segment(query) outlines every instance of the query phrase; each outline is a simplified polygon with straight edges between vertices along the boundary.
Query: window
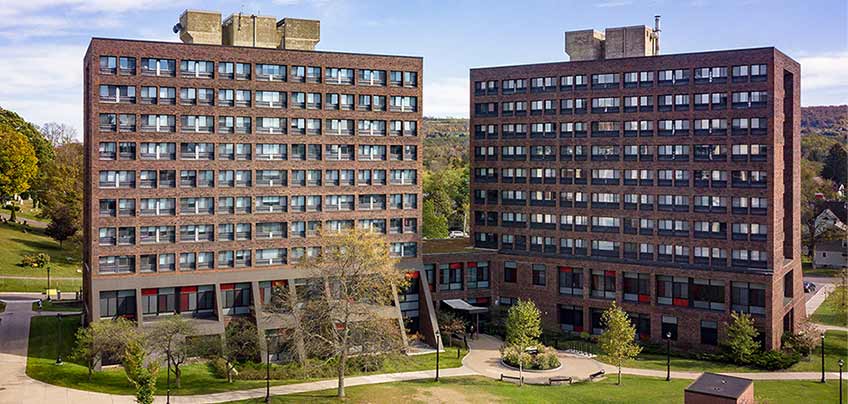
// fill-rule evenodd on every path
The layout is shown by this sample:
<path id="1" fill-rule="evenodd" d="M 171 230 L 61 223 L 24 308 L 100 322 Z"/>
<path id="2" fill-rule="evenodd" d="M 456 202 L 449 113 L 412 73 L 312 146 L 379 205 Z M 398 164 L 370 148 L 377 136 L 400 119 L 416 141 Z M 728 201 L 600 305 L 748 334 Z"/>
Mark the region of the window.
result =
<path id="1" fill-rule="evenodd" d="M 559 319 L 560 327 L 563 331 L 570 332 L 584 332 L 583 323 L 583 309 L 581 306 L 567 305 L 559 305 Z"/>
<path id="2" fill-rule="evenodd" d="M 625 272 L 623 281 L 624 283 L 624 300 L 642 303 L 650 303 L 650 274 L 644 273 L 639 273 Z"/>
<path id="3" fill-rule="evenodd" d="M 718 326 L 716 321 L 701 320 L 700 325 L 700 340 L 701 344 L 717 346 L 718 338 Z"/>
<path id="4" fill-rule="evenodd" d="M 591 297 L 607 299 L 615 299 L 615 279 L 616 275 L 615 271 L 591 270 Z"/>
<path id="5" fill-rule="evenodd" d="M 222 284 L 219 286 L 221 291 L 223 311 L 225 315 L 231 315 L 246 314 L 250 312 L 250 307 L 252 304 L 252 292 L 250 283 L 230 283 L 228 284 Z"/>
<path id="6" fill-rule="evenodd" d="M 490 273 L 488 261 L 482 261 L 478 262 L 467 262 L 468 273 L 467 288 L 470 289 L 476 289 L 489 288 L 489 281 Z"/>
<path id="7" fill-rule="evenodd" d="M 663 305 L 671 305 L 683 307 L 689 307 L 689 279 L 686 277 L 677 277 L 657 275 L 657 303 Z"/>
<path id="8" fill-rule="evenodd" d="M 732 282 L 731 309 L 734 311 L 749 313 L 753 315 L 765 315 L 765 306 L 766 286 L 763 284 L 744 282 Z"/>
<path id="9" fill-rule="evenodd" d="M 136 318 L 136 294 L 135 290 L 120 290 L 116 291 L 100 291 L 100 318 L 113 318 L 117 317 Z"/>
<path id="10" fill-rule="evenodd" d="M 720 311 L 724 311 L 725 307 L 725 281 L 715 280 L 692 279 L 691 287 L 692 303 L 692 307 Z"/>
<path id="11" fill-rule="evenodd" d="M 440 291 L 455 290 L 462 290 L 463 284 L 463 263 L 451 263 L 449 264 L 442 264 L 439 266 L 440 272 L 440 284 L 439 289 Z"/>
<path id="12" fill-rule="evenodd" d="M 532 284 L 538 286 L 546 286 L 546 266 L 543 264 L 533 264 L 531 268 L 532 270 Z"/>
<path id="13" fill-rule="evenodd" d="M 504 282 L 513 283 L 517 283 L 517 266 L 516 262 L 512 261 L 504 261 L 504 268 L 503 272 L 504 276 Z"/>
<path id="14" fill-rule="evenodd" d="M 575 268 L 564 266 L 558 266 L 559 282 L 559 293 L 565 295 L 582 296 L 583 292 L 583 270 L 580 268 Z"/>

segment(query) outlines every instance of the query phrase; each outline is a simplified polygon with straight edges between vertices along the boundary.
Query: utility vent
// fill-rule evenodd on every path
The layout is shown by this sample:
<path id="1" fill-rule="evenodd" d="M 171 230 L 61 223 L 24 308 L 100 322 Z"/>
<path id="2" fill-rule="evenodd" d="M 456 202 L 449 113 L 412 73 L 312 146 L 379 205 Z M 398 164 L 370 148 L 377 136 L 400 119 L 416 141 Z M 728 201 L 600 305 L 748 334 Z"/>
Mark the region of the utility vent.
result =
<path id="1" fill-rule="evenodd" d="M 276 17 L 251 15 L 240 13 L 229 16 L 222 22 L 220 13 L 216 12 L 195 10 L 186 10 L 180 17 L 179 23 L 174 26 L 174 32 L 179 34 L 182 42 L 193 44 L 206 44 L 251 47 L 308 50 L 314 50 L 320 39 L 320 21 L 290 18 L 285 18 L 277 21 Z"/>

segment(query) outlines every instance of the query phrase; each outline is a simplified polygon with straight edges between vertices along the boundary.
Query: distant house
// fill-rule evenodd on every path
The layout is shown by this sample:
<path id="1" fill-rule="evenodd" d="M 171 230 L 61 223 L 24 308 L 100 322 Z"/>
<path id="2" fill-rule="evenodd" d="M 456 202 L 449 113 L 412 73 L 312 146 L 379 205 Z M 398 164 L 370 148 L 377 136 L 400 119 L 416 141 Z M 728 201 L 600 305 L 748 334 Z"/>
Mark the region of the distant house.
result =
<path id="1" fill-rule="evenodd" d="M 829 229 L 839 229 L 845 231 L 848 227 L 848 203 L 839 201 L 827 201 L 822 203 L 821 211 L 816 218 L 815 226 L 817 235 Z"/>
<path id="2" fill-rule="evenodd" d="M 839 240 L 826 240 L 818 242 L 816 246 L 814 259 L 816 267 L 823 267 L 844 268 L 848 267 L 848 240 L 843 239 Z"/>

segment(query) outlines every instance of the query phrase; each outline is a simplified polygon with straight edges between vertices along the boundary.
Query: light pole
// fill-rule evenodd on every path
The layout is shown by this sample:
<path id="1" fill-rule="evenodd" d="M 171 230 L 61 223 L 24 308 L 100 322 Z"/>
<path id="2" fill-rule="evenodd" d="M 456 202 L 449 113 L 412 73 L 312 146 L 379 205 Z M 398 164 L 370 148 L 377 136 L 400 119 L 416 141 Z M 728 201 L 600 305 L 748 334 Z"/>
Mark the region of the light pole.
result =
<path id="1" fill-rule="evenodd" d="M 166 404 L 170 404 L 170 375 L 171 371 L 170 367 L 171 361 L 171 355 L 170 346 L 166 354 L 167 369 L 166 380 Z"/>
<path id="2" fill-rule="evenodd" d="M 825 334 L 821 332 L 821 383 L 825 383 L 826 382 L 825 375 L 825 359 L 824 354 L 825 348 L 824 344 L 825 340 Z"/>
<path id="3" fill-rule="evenodd" d="M 51 269 L 49 265 L 46 266 L 47 272 L 47 287 L 46 291 L 47 295 L 47 300 L 49 301 L 51 300 L 50 295 L 50 271 Z"/>
<path id="4" fill-rule="evenodd" d="M 665 336 L 667 341 L 667 374 L 666 381 L 670 381 L 670 351 L 671 331 L 667 332 Z"/>
<path id="5" fill-rule="evenodd" d="M 841 358 L 838 362 L 839 370 L 839 403 L 842 404 L 843 402 L 843 398 L 842 377 L 842 369 L 844 365 L 844 362 Z"/>
<path id="6" fill-rule="evenodd" d="M 266 361 L 266 390 L 265 403 L 270 403 L 270 364 L 271 360 L 270 343 L 270 336 L 266 334 L 266 354 L 267 352 Z"/>
<path id="7" fill-rule="evenodd" d="M 439 382 L 439 350 L 441 343 L 441 337 L 440 333 L 437 329 L 435 332 L 436 342 L 436 363 L 435 382 Z"/>
<path id="8" fill-rule="evenodd" d="M 61 313 L 57 313 L 57 317 L 59 330 L 59 343 L 57 349 L 57 358 L 55 364 L 58 365 L 63 365 L 63 363 L 61 355 L 61 351 L 63 343 L 62 332 L 62 317 Z"/>

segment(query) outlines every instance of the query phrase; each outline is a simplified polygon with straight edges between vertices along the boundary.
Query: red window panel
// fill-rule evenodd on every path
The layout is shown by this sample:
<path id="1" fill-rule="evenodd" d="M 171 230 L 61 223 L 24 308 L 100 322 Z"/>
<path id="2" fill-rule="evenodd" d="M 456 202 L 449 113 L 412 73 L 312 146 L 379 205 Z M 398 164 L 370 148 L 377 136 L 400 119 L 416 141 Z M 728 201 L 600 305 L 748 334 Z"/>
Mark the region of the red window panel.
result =
<path id="1" fill-rule="evenodd" d="M 574 331 L 577 332 L 583 332 L 584 330 L 583 326 L 574 326 Z"/>
<path id="2" fill-rule="evenodd" d="M 196 293 L 197 291 L 197 287 L 195 286 L 188 286 L 184 287 L 181 287 L 180 289 L 180 293 L 183 294 L 192 293 Z"/>
<path id="3" fill-rule="evenodd" d="M 272 287 L 284 287 L 288 286 L 288 281 L 286 280 L 274 280 L 276 281 L 272 281 Z"/>
<path id="4" fill-rule="evenodd" d="M 569 273 L 573 272 L 573 269 L 571 267 L 563 266 L 559 266 L 559 272 Z"/>
<path id="5" fill-rule="evenodd" d="M 142 289 L 142 295 L 144 296 L 157 295 L 158 293 L 158 289 L 154 288 L 150 289 Z"/>
<path id="6" fill-rule="evenodd" d="M 406 274 L 406 278 L 409 279 L 418 279 L 420 276 L 419 272 L 415 271 L 416 272 L 407 272 Z"/>
<path id="7" fill-rule="evenodd" d="M 491 300 L 487 297 L 478 297 L 476 303 L 479 304 L 488 304 L 490 301 Z"/>
<path id="8" fill-rule="evenodd" d="M 189 298 L 191 293 L 181 291 L 179 298 L 180 298 L 179 303 L 179 311 L 181 312 L 185 312 L 189 311 Z"/>
<path id="9" fill-rule="evenodd" d="M 234 288 L 234 284 L 232 283 L 228 283 L 230 284 L 221 284 L 220 287 L 221 290 L 233 290 Z"/>
<path id="10" fill-rule="evenodd" d="M 449 266 L 450 269 L 461 269 L 462 267 L 462 263 L 451 263 Z"/>
<path id="11" fill-rule="evenodd" d="M 614 277 L 615 275 L 615 271 L 606 271 L 604 272 L 605 276 L 610 276 Z"/>
<path id="12" fill-rule="evenodd" d="M 467 262 L 466 267 L 469 268 L 476 268 L 477 264 L 476 262 Z"/>
<path id="13" fill-rule="evenodd" d="M 673 305 L 675 306 L 688 307 L 688 299 L 674 298 L 673 301 Z"/>
<path id="14" fill-rule="evenodd" d="M 640 294 L 638 297 L 638 301 L 641 303 L 650 303 L 650 295 L 648 295 Z"/>

